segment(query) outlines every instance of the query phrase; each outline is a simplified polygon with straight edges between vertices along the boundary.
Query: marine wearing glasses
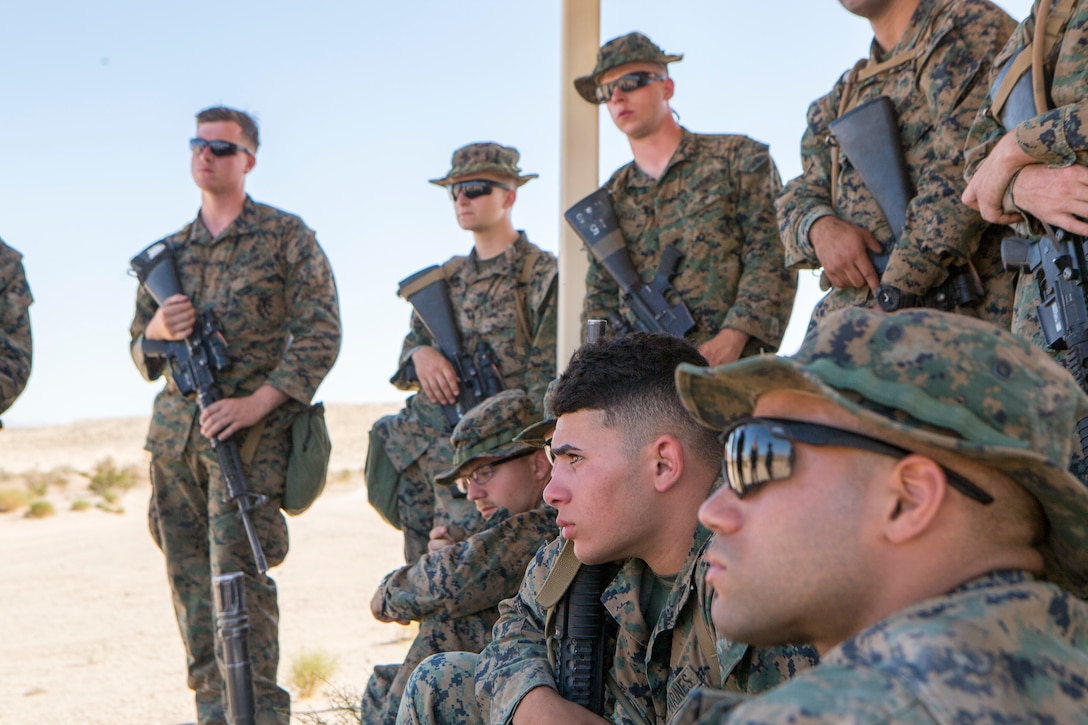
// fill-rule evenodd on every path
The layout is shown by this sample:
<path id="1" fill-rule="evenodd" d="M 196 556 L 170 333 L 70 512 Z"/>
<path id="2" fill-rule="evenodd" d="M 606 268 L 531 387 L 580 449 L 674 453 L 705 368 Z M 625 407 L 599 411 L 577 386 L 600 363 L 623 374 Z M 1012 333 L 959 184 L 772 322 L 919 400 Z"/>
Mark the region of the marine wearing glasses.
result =
<path id="1" fill-rule="evenodd" d="M 647 86 L 654 82 L 666 80 L 666 75 L 645 71 L 637 71 L 625 74 L 610 82 L 598 84 L 594 91 L 594 96 L 598 104 L 608 103 L 612 98 L 614 89 L 627 93 Z"/>
<path id="2" fill-rule="evenodd" d="M 500 458 L 483 464 L 475 468 L 470 472 L 455 479 L 455 484 L 461 492 L 467 495 L 470 483 L 480 487 L 484 487 L 494 478 L 495 468 L 507 463 L 530 455 L 537 450 L 533 448 Z"/>
<path id="3" fill-rule="evenodd" d="M 210 140 L 197 137 L 190 139 L 189 143 L 190 149 L 194 154 L 202 153 L 205 148 L 208 148 L 215 157 L 225 157 L 234 156 L 239 150 L 251 156 L 255 154 L 244 146 L 232 142 L 221 140 Z"/>
<path id="4" fill-rule="evenodd" d="M 474 199 L 491 194 L 494 187 L 509 191 L 513 188 L 509 185 L 488 179 L 473 179 L 456 182 L 449 185 L 449 193 L 451 201 L 456 202 L 458 198 L 462 193 L 469 199 Z"/>

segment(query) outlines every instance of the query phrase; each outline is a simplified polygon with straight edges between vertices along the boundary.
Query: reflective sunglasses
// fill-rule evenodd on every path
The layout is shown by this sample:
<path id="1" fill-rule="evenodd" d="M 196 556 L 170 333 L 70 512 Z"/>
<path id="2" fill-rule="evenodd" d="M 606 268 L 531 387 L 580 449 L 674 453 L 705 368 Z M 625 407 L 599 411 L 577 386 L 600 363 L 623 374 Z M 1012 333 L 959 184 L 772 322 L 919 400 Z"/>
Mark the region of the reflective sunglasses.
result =
<path id="1" fill-rule="evenodd" d="M 473 199 L 491 194 L 493 187 L 498 187 L 507 191 L 511 190 L 511 186 L 494 181 L 485 179 L 476 179 L 454 183 L 449 186 L 449 192 L 451 200 L 456 202 L 459 195 L 462 193 L 469 199 Z"/>
<path id="2" fill-rule="evenodd" d="M 646 71 L 636 71 L 624 75 L 610 82 L 597 85 L 594 92 L 598 104 L 607 103 L 612 97 L 615 87 L 624 92 L 630 92 L 648 85 L 656 81 L 663 81 L 668 76 Z"/>
<path id="3" fill-rule="evenodd" d="M 201 138 L 192 138 L 189 143 L 192 153 L 197 154 L 202 153 L 205 148 L 209 148 L 214 156 L 219 157 L 227 157 L 235 155 L 239 150 L 253 157 L 253 153 L 245 147 L 232 142 L 221 140 L 209 140 Z"/>
<path id="4" fill-rule="evenodd" d="M 470 482 L 480 487 L 485 487 L 493 477 L 495 472 L 495 468 L 503 464 L 532 454 L 537 449 L 529 449 L 492 461 L 477 468 L 470 474 L 459 477 L 456 481 L 457 488 L 463 493 L 467 494 Z"/>
<path id="5" fill-rule="evenodd" d="M 792 474 L 794 457 L 792 443 L 797 442 L 818 446 L 837 446 L 854 448 L 900 459 L 914 452 L 862 434 L 814 423 L 772 418 L 744 418 L 720 435 L 719 439 L 723 444 L 722 473 L 725 481 L 740 499 L 762 484 L 789 478 Z M 984 505 L 993 504 L 993 498 L 979 487 L 948 468 L 941 466 L 950 485 L 964 495 Z"/>

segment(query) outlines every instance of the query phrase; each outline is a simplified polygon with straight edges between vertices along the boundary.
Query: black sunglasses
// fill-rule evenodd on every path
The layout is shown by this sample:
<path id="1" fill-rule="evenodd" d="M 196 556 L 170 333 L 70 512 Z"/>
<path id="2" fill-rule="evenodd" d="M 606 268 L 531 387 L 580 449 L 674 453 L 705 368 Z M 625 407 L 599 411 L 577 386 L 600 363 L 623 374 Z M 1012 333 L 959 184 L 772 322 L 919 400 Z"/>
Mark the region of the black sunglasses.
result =
<path id="1" fill-rule="evenodd" d="M 209 140 L 201 138 L 192 138 L 189 143 L 191 151 L 196 154 L 202 153 L 205 148 L 209 148 L 214 156 L 221 157 L 227 157 L 235 155 L 239 150 L 253 157 L 253 153 L 245 147 L 232 142 L 221 140 Z"/>
<path id="2" fill-rule="evenodd" d="M 791 477 L 794 459 L 792 441 L 818 446 L 838 446 L 854 448 L 900 459 L 914 452 L 862 434 L 814 423 L 772 418 L 744 418 L 720 435 L 719 439 L 723 444 L 722 473 L 726 482 L 740 498 L 762 484 Z M 993 503 L 993 497 L 959 474 L 942 466 L 949 484 L 965 496 L 984 505 Z"/>
<path id="3" fill-rule="evenodd" d="M 624 75 L 610 82 L 597 85 L 594 92 L 598 104 L 607 103 L 612 97 L 615 87 L 624 92 L 630 92 L 648 85 L 656 81 L 663 80 L 668 76 L 646 71 L 636 71 Z"/>
<path id="4" fill-rule="evenodd" d="M 494 181 L 485 179 L 473 179 L 454 183 L 449 186 L 449 193 L 452 201 L 456 201 L 461 192 L 469 199 L 473 199 L 491 194 L 494 186 L 508 191 L 511 190 L 511 186 Z"/>

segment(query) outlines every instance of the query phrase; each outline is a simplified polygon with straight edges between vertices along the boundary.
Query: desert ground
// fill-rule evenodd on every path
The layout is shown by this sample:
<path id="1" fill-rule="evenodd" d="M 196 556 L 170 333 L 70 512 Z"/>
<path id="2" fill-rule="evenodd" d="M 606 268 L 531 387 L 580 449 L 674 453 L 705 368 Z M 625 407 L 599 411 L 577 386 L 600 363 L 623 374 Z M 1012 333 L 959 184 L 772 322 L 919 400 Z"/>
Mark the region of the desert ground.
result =
<path id="1" fill-rule="evenodd" d="M 195 721 L 191 692 L 186 688 L 185 656 L 174 618 L 162 557 L 147 531 L 147 455 L 142 449 L 147 419 L 84 421 L 57 427 L 0 430 L 0 491 L 26 491 L 26 502 L 0 516 L 0 725 L 63 723 L 177 725 Z M 357 717 L 344 709 L 356 703 L 374 664 L 401 661 L 414 630 L 373 620 L 368 603 L 383 574 L 402 563 L 400 535 L 369 508 L 362 479 L 367 432 L 375 418 L 397 409 L 398 405 L 327 405 L 327 416 L 333 447 L 329 478 L 324 494 L 309 511 L 289 521 L 292 548 L 284 564 L 270 571 L 280 591 L 280 683 L 293 693 L 293 723 L 357 723 Z M 305 659 L 332 662 L 331 674 L 305 699 L 292 679 L 292 667 Z M 36 519 L 28 515 L 35 500 L 52 503 L 53 513 Z M 112 471 L 124 484 L 103 495 L 99 484 Z"/>

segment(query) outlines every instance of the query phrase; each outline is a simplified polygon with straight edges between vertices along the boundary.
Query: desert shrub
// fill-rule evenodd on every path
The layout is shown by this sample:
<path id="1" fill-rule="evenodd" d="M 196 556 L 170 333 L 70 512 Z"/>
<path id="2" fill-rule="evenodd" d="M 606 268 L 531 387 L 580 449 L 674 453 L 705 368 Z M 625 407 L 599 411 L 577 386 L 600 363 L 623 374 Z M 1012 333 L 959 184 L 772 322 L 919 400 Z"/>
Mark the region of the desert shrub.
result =
<path id="1" fill-rule="evenodd" d="M 55 515 L 56 511 L 52 503 L 44 500 L 36 500 L 30 504 L 27 511 L 24 515 L 28 518 L 44 518 Z"/>
<path id="2" fill-rule="evenodd" d="M 78 499 L 71 504 L 70 510 L 77 512 L 88 510 L 92 504 L 85 499 L 80 498 L 82 499 Z"/>
<path id="3" fill-rule="evenodd" d="M 290 681 L 301 699 L 309 698 L 314 694 L 321 683 L 328 682 L 336 670 L 338 663 L 335 657 L 321 650 L 308 652 L 304 651 L 292 660 Z"/>
<path id="4" fill-rule="evenodd" d="M 304 725 L 367 725 L 362 722 L 360 707 L 361 694 L 357 692 L 336 688 L 324 692 L 330 706 L 321 710 L 312 710 L 304 712 L 295 711 L 294 716 Z"/>
<path id="5" fill-rule="evenodd" d="M 47 472 L 34 471 L 24 474 L 25 485 L 32 495 L 39 497 L 45 496 L 49 487 L 64 488 L 68 485 L 67 469 L 59 468 L 54 468 Z"/>
<path id="6" fill-rule="evenodd" d="M 110 456 L 96 463 L 91 473 L 83 473 L 89 480 L 88 488 L 94 493 L 101 496 L 110 503 L 115 502 L 119 494 L 130 489 L 138 483 L 139 479 L 138 469 L 134 466 L 118 467 Z"/>
<path id="7" fill-rule="evenodd" d="M 20 489 L 10 488 L 0 489 L 0 513 L 16 511 L 22 508 L 28 504 L 30 496 L 28 492 Z"/>
<path id="8" fill-rule="evenodd" d="M 104 501 L 100 501 L 95 504 L 95 508 L 108 513 L 120 514 L 124 514 L 124 507 L 113 505 Z"/>

